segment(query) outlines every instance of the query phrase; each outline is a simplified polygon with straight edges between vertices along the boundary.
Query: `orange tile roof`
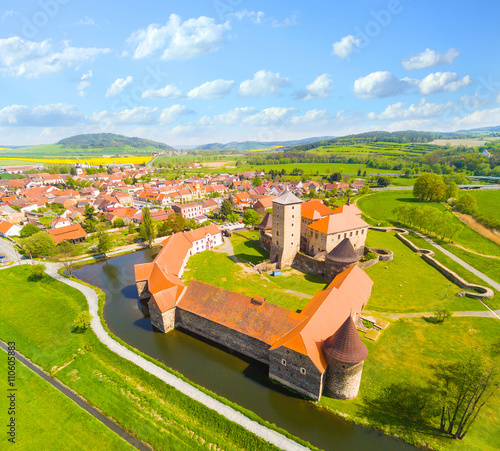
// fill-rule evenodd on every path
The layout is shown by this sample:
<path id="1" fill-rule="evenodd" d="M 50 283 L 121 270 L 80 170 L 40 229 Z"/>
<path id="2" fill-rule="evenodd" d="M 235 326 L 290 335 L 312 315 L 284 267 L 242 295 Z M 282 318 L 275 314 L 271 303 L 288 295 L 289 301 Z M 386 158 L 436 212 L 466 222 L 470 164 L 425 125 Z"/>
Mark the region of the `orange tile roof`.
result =
<path id="1" fill-rule="evenodd" d="M 199 240 L 203 238 L 208 234 L 212 235 L 213 236 L 218 234 L 222 232 L 221 231 L 216 225 L 212 224 L 208 226 L 197 229 L 192 230 L 188 232 L 185 232 L 185 236 L 192 242 Z"/>
<path id="2" fill-rule="evenodd" d="M 339 233 L 355 229 L 365 228 L 369 225 L 360 217 L 349 212 L 330 215 L 312 223 L 308 227 L 312 229 L 328 235 L 331 234 Z"/>
<path id="3" fill-rule="evenodd" d="M 300 314 L 305 319 L 300 325 L 274 343 L 271 349 L 275 349 L 279 347 L 284 346 L 295 351 L 309 356 L 317 368 L 323 373 L 326 369 L 327 363 L 322 350 L 322 342 L 334 334 L 344 322 L 347 317 L 360 312 L 370 297 L 373 282 L 366 273 L 356 265 L 339 274 L 326 289 L 317 293 Z"/>
<path id="4" fill-rule="evenodd" d="M 0 233 L 7 233 L 13 226 L 13 224 L 7 221 L 1 221 L 0 224 Z"/>
<path id="5" fill-rule="evenodd" d="M 301 209 L 301 215 L 309 219 L 319 219 L 320 217 L 324 217 L 330 215 L 335 212 L 325 205 L 324 205 L 322 201 L 318 199 L 313 199 L 309 201 L 302 204 Z M 320 215 L 314 214 L 316 211 Z"/>
<path id="6" fill-rule="evenodd" d="M 74 224 L 72 225 L 55 229 L 49 229 L 48 232 L 54 240 L 56 244 L 58 244 L 66 240 L 78 239 L 87 237 L 89 235 L 85 231 L 80 224 Z"/>
<path id="7" fill-rule="evenodd" d="M 176 305 L 182 309 L 257 339 L 270 345 L 287 332 L 299 324 L 302 320 L 301 316 L 297 313 L 272 304 L 253 302 L 252 297 L 230 291 L 201 282 L 192 279 L 185 293 Z"/>
<path id="8" fill-rule="evenodd" d="M 349 204 L 351 205 L 344 205 L 337 208 L 332 212 L 335 214 L 349 212 L 356 215 L 361 215 L 362 211 L 355 205 L 353 204 Z"/>

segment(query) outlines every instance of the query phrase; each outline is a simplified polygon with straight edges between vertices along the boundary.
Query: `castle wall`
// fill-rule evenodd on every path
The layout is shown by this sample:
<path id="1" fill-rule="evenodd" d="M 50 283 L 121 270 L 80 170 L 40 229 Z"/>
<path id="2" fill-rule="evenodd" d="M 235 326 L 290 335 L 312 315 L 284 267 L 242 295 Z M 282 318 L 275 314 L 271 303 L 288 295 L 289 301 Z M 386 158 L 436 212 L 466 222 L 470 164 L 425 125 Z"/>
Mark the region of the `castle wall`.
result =
<path id="1" fill-rule="evenodd" d="M 211 340 L 233 350 L 266 364 L 269 364 L 269 345 L 261 341 L 196 315 L 181 308 L 176 307 L 175 325 Z"/>
<path id="2" fill-rule="evenodd" d="M 149 303 L 149 312 L 152 325 L 159 330 L 164 333 L 169 332 L 174 329 L 175 321 L 175 307 L 172 308 L 162 313 L 155 301 L 153 297 Z"/>
<path id="3" fill-rule="evenodd" d="M 336 262 L 332 261 L 325 257 L 324 268 L 324 277 L 327 282 L 331 283 L 336 276 L 345 270 L 355 265 L 357 263 L 344 263 Z"/>
<path id="4" fill-rule="evenodd" d="M 363 362 L 353 364 L 336 361 L 330 361 L 327 370 L 325 374 L 323 394 L 330 397 L 338 399 L 350 399 L 355 398 L 358 394 L 361 381 Z"/>
<path id="5" fill-rule="evenodd" d="M 266 233 L 262 230 L 260 230 L 259 237 L 259 244 L 261 248 L 269 252 L 270 252 L 271 248 L 271 244 L 272 236 Z"/>
<path id="6" fill-rule="evenodd" d="M 308 273 L 314 274 L 324 278 L 325 276 L 325 263 L 323 260 L 319 260 L 309 256 L 303 253 L 297 253 L 293 262 L 293 267 L 303 272 Z"/>
<path id="7" fill-rule="evenodd" d="M 307 253 L 310 255 L 314 255 L 322 251 L 329 252 L 337 246 L 345 237 L 349 238 L 354 248 L 361 257 L 363 253 L 366 240 L 367 228 L 362 228 L 345 232 L 332 234 L 328 235 L 312 229 L 308 229 L 308 238 Z"/>
<path id="8" fill-rule="evenodd" d="M 269 352 L 269 377 L 274 380 L 306 396 L 315 400 L 319 400 L 321 396 L 323 383 L 323 375 L 312 362 L 309 357 L 289 349 L 282 346 Z"/>
<path id="9" fill-rule="evenodd" d="M 139 299 L 141 307 L 141 311 L 144 317 L 148 317 L 150 316 L 148 303 L 151 298 L 151 294 L 148 290 L 147 281 L 141 281 L 136 283 L 137 290 L 139 295 Z"/>

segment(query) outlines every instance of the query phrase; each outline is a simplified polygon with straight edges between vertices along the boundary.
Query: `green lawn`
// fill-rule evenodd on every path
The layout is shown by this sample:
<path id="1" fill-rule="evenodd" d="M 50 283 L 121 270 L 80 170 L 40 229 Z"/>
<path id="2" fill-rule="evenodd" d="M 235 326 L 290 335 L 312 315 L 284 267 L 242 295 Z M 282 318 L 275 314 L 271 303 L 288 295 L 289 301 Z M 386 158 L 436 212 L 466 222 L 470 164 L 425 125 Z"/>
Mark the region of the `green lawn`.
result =
<path id="1" fill-rule="evenodd" d="M 432 312 L 441 308 L 447 308 L 452 311 L 484 310 L 482 306 L 478 301 L 465 297 L 460 298 L 455 295 L 462 290 L 428 264 L 419 256 L 395 237 L 393 232 L 383 232 L 369 231 L 367 238 L 367 245 L 371 247 L 378 247 L 390 249 L 394 252 L 394 260 L 390 262 L 381 262 L 365 270 L 374 282 L 371 298 L 365 308 L 370 311 L 398 313 L 419 312 Z"/>
<path id="2" fill-rule="evenodd" d="M 283 292 L 283 287 L 266 276 L 253 273 L 247 273 L 230 259 L 227 254 L 219 253 L 211 251 L 207 251 L 190 257 L 187 266 L 188 270 L 184 273 L 183 280 L 188 283 L 191 279 L 195 279 L 216 286 L 232 291 L 251 296 L 259 295 L 265 297 L 267 302 L 292 310 L 302 310 L 310 299 L 300 297 L 287 293 Z"/>
<path id="3" fill-rule="evenodd" d="M 17 409 L 16 414 L 17 433 L 15 450 L 70 449 L 129 450 L 135 449 L 100 422 L 33 372 L 18 362 L 16 366 Z M 0 386 L 3 393 L 7 393 L 7 379 L 3 377 L 0 381 Z M 0 356 L 3 360 L 7 360 L 7 354 L 2 350 Z"/>
<path id="4" fill-rule="evenodd" d="M 225 449 L 276 449 L 262 440 L 181 393 L 138 367 L 114 354 L 99 342 L 91 330 L 77 334 L 73 329 L 73 322 L 79 312 L 87 308 L 87 304 L 82 294 L 76 290 L 46 276 L 39 282 L 28 282 L 30 267 L 24 266 L 0 271 L 3 294 L 0 304 L 0 339 L 6 342 L 15 341 L 18 350 L 98 408 L 136 436 L 158 450 L 176 450 L 197 449 L 203 443 Z M 97 449 L 83 441 L 80 449 Z"/>
<path id="5" fill-rule="evenodd" d="M 475 190 L 470 192 L 477 198 L 478 210 L 479 214 L 489 216 L 498 220 L 500 220 L 500 190 L 491 190 Z"/>
<path id="6" fill-rule="evenodd" d="M 346 402 L 323 396 L 319 404 L 341 414 L 347 415 L 358 423 L 373 426 L 387 433 L 399 436 L 412 443 L 427 444 L 431 449 L 469 451 L 491 451 L 500 449 L 500 396 L 496 396 L 490 403 L 484 407 L 470 431 L 463 440 L 456 440 L 440 437 L 436 430 L 439 426 L 439 418 L 431 418 L 428 423 L 407 421 L 395 411 L 392 405 L 383 405 L 379 400 L 382 389 L 393 383 L 415 383 L 423 385 L 432 384 L 434 374 L 432 366 L 439 363 L 457 361 L 469 348 L 475 348 L 492 363 L 490 352 L 491 346 L 500 335 L 500 320 L 488 318 L 453 318 L 440 325 L 433 324 L 421 319 L 401 319 L 391 324 L 382 334 L 376 342 L 363 339 L 370 353 L 364 364 L 360 393 L 356 399 Z M 500 364 L 498 357 L 496 363 Z"/>
<path id="7" fill-rule="evenodd" d="M 389 226 L 398 225 L 396 215 L 392 212 L 396 206 L 402 203 L 411 203 L 421 206 L 433 206 L 441 211 L 445 211 L 445 206 L 440 203 L 432 202 L 428 203 L 420 202 L 414 198 L 411 191 L 385 191 L 366 196 L 359 200 L 357 205 L 368 217 L 364 216 L 368 222 L 373 225 Z M 491 255 L 500 256 L 500 246 L 494 243 L 489 240 L 460 222 L 458 218 L 454 217 L 453 220 L 459 231 L 453 239 L 455 242 L 465 247 L 487 255 Z M 443 243 L 439 240 L 435 240 L 440 244 Z"/>
<path id="8" fill-rule="evenodd" d="M 235 256 L 241 261 L 250 262 L 254 264 L 258 264 L 269 259 L 269 253 L 259 246 L 259 230 L 253 231 L 245 231 L 237 232 L 237 234 L 233 233 L 231 240 L 233 247 Z"/>

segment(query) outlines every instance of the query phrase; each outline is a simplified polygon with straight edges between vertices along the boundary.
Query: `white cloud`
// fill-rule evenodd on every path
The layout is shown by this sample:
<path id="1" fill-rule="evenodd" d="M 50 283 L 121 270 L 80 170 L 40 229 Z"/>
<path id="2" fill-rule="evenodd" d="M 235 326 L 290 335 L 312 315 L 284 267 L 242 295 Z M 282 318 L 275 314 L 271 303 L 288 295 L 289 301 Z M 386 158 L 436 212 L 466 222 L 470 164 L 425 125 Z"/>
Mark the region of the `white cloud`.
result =
<path id="1" fill-rule="evenodd" d="M 92 71 L 93 70 L 89 70 L 89 71 L 83 74 L 77 87 L 77 91 L 79 96 L 81 97 L 85 97 L 89 94 L 85 91 L 91 85 Z"/>
<path id="2" fill-rule="evenodd" d="M 250 116 L 255 113 L 256 109 L 253 107 L 239 107 L 231 110 L 225 113 L 211 117 L 206 116 L 202 117 L 199 121 L 201 125 L 214 125 L 218 124 L 227 125 L 237 125 L 241 123 L 244 119 Z"/>
<path id="3" fill-rule="evenodd" d="M 500 94 L 499 94 L 496 99 L 496 103 L 500 103 Z"/>
<path id="4" fill-rule="evenodd" d="M 234 17 L 240 21 L 247 18 L 253 23 L 258 25 L 265 24 L 269 24 L 275 28 L 293 26 L 297 24 L 297 14 L 293 14 L 289 17 L 283 20 L 279 20 L 272 17 L 268 17 L 264 12 L 260 11 L 250 11 L 246 10 L 237 11 L 229 15 L 230 17 Z"/>
<path id="5" fill-rule="evenodd" d="M 128 75 L 125 79 L 119 78 L 115 80 L 107 90 L 105 94 L 105 98 L 114 97 L 118 95 L 128 86 L 133 82 L 133 77 Z"/>
<path id="6" fill-rule="evenodd" d="M 175 104 L 168 108 L 163 109 L 160 115 L 159 120 L 160 125 L 164 125 L 172 123 L 179 119 L 181 115 L 189 114 L 193 113 L 187 107 L 183 105 Z"/>
<path id="7" fill-rule="evenodd" d="M 78 21 L 72 24 L 73 25 L 96 26 L 96 24 L 94 20 L 88 16 L 85 16 Z"/>
<path id="8" fill-rule="evenodd" d="M 0 126 L 37 127 L 70 126 L 79 123 L 85 122 L 84 116 L 78 112 L 75 106 L 61 103 L 53 104 L 28 106 L 24 105 L 11 105 L 0 110 Z"/>
<path id="9" fill-rule="evenodd" d="M 308 111 L 302 116 L 298 116 L 292 117 L 290 121 L 293 125 L 316 124 L 321 121 L 327 120 L 327 110 L 325 109 L 321 110 L 313 109 Z"/>
<path id="10" fill-rule="evenodd" d="M 149 98 L 153 99 L 162 98 L 168 98 L 173 99 L 178 98 L 182 96 L 181 90 L 172 84 L 167 84 L 164 88 L 158 89 L 149 89 L 143 92 L 141 95 L 142 98 Z"/>
<path id="11" fill-rule="evenodd" d="M 359 47 L 362 42 L 361 38 L 356 39 L 353 35 L 348 35 L 344 37 L 339 41 L 333 43 L 332 54 L 338 56 L 339 58 L 344 59 L 352 53 L 355 47 Z"/>
<path id="12" fill-rule="evenodd" d="M 435 120 L 427 119 L 415 119 L 413 120 L 405 120 L 392 123 L 387 126 L 387 130 L 390 131 L 418 130 L 427 130 L 429 131 L 442 130 L 442 124 Z"/>
<path id="13" fill-rule="evenodd" d="M 38 42 L 28 41 L 18 37 L 10 37 L 12 38 L 0 39 L 0 73 L 29 78 L 33 78 L 43 74 L 55 73 L 70 68 L 77 68 L 85 62 L 93 61 L 97 56 L 111 52 L 111 49 L 103 48 L 85 48 L 69 47 L 65 42 L 62 49 L 58 51 L 53 49 L 53 46 L 49 40 Z"/>
<path id="14" fill-rule="evenodd" d="M 382 113 L 378 114 L 372 112 L 368 114 L 368 119 L 391 120 L 411 119 L 418 118 L 425 118 L 441 116 L 445 111 L 451 109 L 455 105 L 451 101 L 444 104 L 428 103 L 424 97 L 418 104 L 412 104 L 407 109 L 405 104 L 401 102 L 396 103 L 388 106 Z"/>
<path id="15" fill-rule="evenodd" d="M 187 97 L 190 99 L 206 99 L 211 100 L 220 98 L 228 94 L 231 90 L 235 82 L 231 80 L 218 79 L 213 81 L 207 82 L 199 86 L 194 88 L 188 92 Z"/>
<path id="16" fill-rule="evenodd" d="M 265 13 L 261 11 L 249 11 L 245 9 L 245 10 L 238 11 L 230 15 L 241 21 L 242 20 L 246 18 L 248 18 L 255 24 L 262 24 L 265 16 Z"/>
<path id="17" fill-rule="evenodd" d="M 90 118 L 93 122 L 103 124 L 108 127 L 113 125 L 128 124 L 154 124 L 158 122 L 159 114 L 159 108 L 154 108 L 141 106 L 130 109 L 128 109 L 117 112 L 110 112 L 106 110 L 92 114 Z"/>
<path id="18" fill-rule="evenodd" d="M 166 60 L 187 59 L 215 51 L 225 42 L 224 33 L 230 29 L 229 23 L 217 24 L 213 18 L 202 16 L 196 19 L 192 18 L 182 22 L 180 16 L 172 13 L 166 25 L 151 24 L 145 29 L 137 30 L 127 39 L 127 43 L 134 48 L 133 59 L 146 57 L 162 50 L 161 59 Z"/>
<path id="19" fill-rule="evenodd" d="M 500 108 L 495 108 L 491 109 L 487 109 L 475 111 L 469 115 L 461 118 L 456 118 L 453 122 L 453 126 L 455 130 L 473 128 L 478 127 L 497 126 L 500 122 Z"/>
<path id="20" fill-rule="evenodd" d="M 421 93 L 425 95 L 441 92 L 453 92 L 465 86 L 469 85 L 472 81 L 471 76 L 466 76 L 459 80 L 458 78 L 458 74 L 453 72 L 437 72 L 435 73 L 431 73 L 419 82 L 419 88 Z"/>
<path id="21" fill-rule="evenodd" d="M 3 22 L 6 18 L 16 16 L 14 15 L 18 15 L 18 13 L 16 11 L 12 10 L 6 10 L 3 14 L 1 19 Z"/>
<path id="22" fill-rule="evenodd" d="M 270 107 L 243 119 L 243 124 L 254 126 L 284 125 L 292 114 L 297 111 L 295 108 L 273 107 Z"/>
<path id="23" fill-rule="evenodd" d="M 333 90 L 332 82 L 329 75 L 325 73 L 317 77 L 311 84 L 307 85 L 305 91 L 301 91 L 297 93 L 296 98 L 298 100 L 325 99 L 329 98 L 330 94 Z"/>
<path id="24" fill-rule="evenodd" d="M 291 81 L 285 77 L 281 77 L 279 73 L 274 73 L 264 70 L 260 70 L 255 73 L 253 79 L 246 80 L 241 83 L 239 89 L 239 95 L 243 97 L 262 97 L 269 94 L 279 95 L 281 88 L 289 87 L 291 85 Z"/>
<path id="25" fill-rule="evenodd" d="M 415 84 L 411 79 L 404 79 L 400 80 L 391 73 L 387 71 L 378 71 L 370 74 L 355 81 L 353 90 L 355 95 L 360 98 L 379 98 L 402 94 Z"/>
<path id="26" fill-rule="evenodd" d="M 459 52 L 454 48 L 449 49 L 446 53 L 439 53 L 428 48 L 425 51 L 410 57 L 404 59 L 402 62 L 404 69 L 409 70 L 413 70 L 422 69 L 435 66 L 439 66 L 450 65 L 459 56 Z"/>

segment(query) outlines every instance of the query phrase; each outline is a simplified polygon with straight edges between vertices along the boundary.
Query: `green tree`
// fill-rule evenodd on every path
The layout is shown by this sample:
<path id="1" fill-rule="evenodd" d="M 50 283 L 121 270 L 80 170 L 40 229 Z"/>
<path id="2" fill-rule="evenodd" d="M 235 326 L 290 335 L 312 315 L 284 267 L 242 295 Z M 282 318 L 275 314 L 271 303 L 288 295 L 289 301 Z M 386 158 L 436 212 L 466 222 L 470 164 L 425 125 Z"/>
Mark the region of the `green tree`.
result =
<path id="1" fill-rule="evenodd" d="M 86 204 L 84 210 L 84 227 L 87 232 L 93 232 L 96 230 L 97 226 L 97 211 L 92 205 L 88 204 Z"/>
<path id="2" fill-rule="evenodd" d="M 149 208 L 145 207 L 142 211 L 142 221 L 139 228 L 139 234 L 144 240 L 148 242 L 148 247 L 152 248 L 152 244 L 155 238 L 155 229 Z"/>
<path id="3" fill-rule="evenodd" d="M 461 212 L 466 214 L 473 215 L 477 210 L 477 200 L 472 194 L 466 193 L 459 197 L 454 206 L 455 209 Z"/>
<path id="4" fill-rule="evenodd" d="M 377 185 L 379 186 L 386 187 L 390 185 L 391 181 L 390 177 L 382 176 L 377 178 Z"/>
<path id="5" fill-rule="evenodd" d="M 172 233 L 176 233 L 184 231 L 188 226 L 187 221 L 180 212 L 175 212 L 177 213 L 170 214 L 166 221 L 165 220 L 167 233 L 165 234 Z"/>
<path id="6" fill-rule="evenodd" d="M 87 310 L 80 312 L 76 319 L 75 319 L 73 324 L 76 331 L 83 332 L 89 328 L 91 324 L 93 317 Z"/>
<path id="7" fill-rule="evenodd" d="M 233 212 L 234 208 L 232 201 L 226 199 L 222 202 L 221 207 L 220 213 L 222 218 L 227 219 L 228 215 L 229 215 Z"/>
<path id="8" fill-rule="evenodd" d="M 261 221 L 260 215 L 254 210 L 250 208 L 244 211 L 243 216 L 242 222 L 247 226 L 259 224 Z"/>
<path id="9" fill-rule="evenodd" d="M 27 224 L 21 229 L 20 233 L 20 237 L 22 238 L 26 238 L 40 232 L 41 230 L 36 226 L 32 224 Z"/>
<path id="10" fill-rule="evenodd" d="M 240 220 L 240 216 L 236 213 L 232 212 L 234 213 L 230 213 L 226 218 L 227 221 L 230 222 L 238 222 Z"/>
<path id="11" fill-rule="evenodd" d="M 47 232 L 43 231 L 26 238 L 22 242 L 22 246 L 26 253 L 32 256 L 50 256 L 54 254 L 56 250 L 56 245 L 52 237 L 47 233 Z"/>
<path id="12" fill-rule="evenodd" d="M 458 185 L 453 181 L 450 181 L 447 185 L 446 187 L 444 199 L 446 201 L 450 199 L 454 199 L 458 197 L 459 189 Z"/>
<path id="13" fill-rule="evenodd" d="M 42 263 L 38 263 L 40 264 L 35 264 L 30 266 L 30 276 L 29 274 L 28 280 L 33 281 L 37 281 L 42 279 L 44 275 L 44 272 L 46 268 L 46 265 Z"/>
<path id="14" fill-rule="evenodd" d="M 254 187 L 257 187 L 262 185 L 262 180 L 258 177 L 257 176 L 253 178 L 251 182 Z"/>
<path id="15" fill-rule="evenodd" d="M 112 242 L 111 238 L 109 234 L 103 231 L 99 231 L 97 235 L 98 237 L 97 252 L 103 254 L 104 254 L 112 248 Z"/>
<path id="16" fill-rule="evenodd" d="M 423 201 L 439 201 L 443 199 L 446 190 L 446 186 L 443 180 L 439 175 L 430 173 L 423 174 L 416 180 L 413 191 L 413 196 Z"/>

